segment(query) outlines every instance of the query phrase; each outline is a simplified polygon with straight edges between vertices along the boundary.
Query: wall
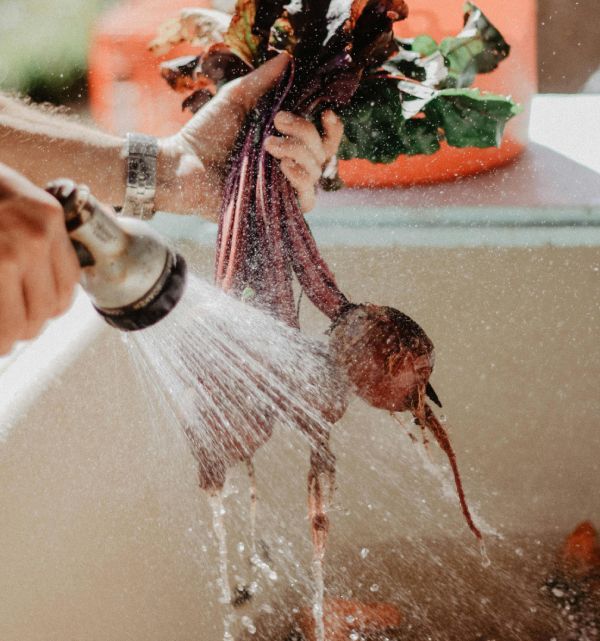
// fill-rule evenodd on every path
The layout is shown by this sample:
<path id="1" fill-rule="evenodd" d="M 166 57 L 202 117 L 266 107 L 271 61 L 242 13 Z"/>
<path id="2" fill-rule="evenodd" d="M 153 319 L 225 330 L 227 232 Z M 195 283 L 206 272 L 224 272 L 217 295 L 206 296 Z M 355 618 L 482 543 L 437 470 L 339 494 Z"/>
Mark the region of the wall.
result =
<path id="1" fill-rule="evenodd" d="M 505 543 L 488 535 L 488 544 L 494 564 L 487 574 L 479 567 L 477 545 L 463 523 L 452 487 L 431 474 L 427 460 L 391 418 L 356 401 L 334 433 L 333 446 L 340 462 L 327 580 L 337 594 L 391 599 L 418 622 L 435 621 L 445 629 L 437 639 L 464 639 L 464 626 L 491 625 L 501 639 L 550 638 L 532 634 L 527 626 L 550 624 L 537 588 L 551 565 L 542 550 L 551 549 L 580 519 L 600 520 L 597 488 L 600 481 L 600 433 L 598 429 L 599 297 L 597 248 L 543 249 L 325 249 L 325 253 L 351 298 L 396 305 L 425 326 L 438 351 L 433 383 L 442 400 L 469 498 L 480 520 L 507 537 Z M 195 464 L 176 428 L 163 419 L 155 400 L 146 396 L 117 333 L 107 328 L 71 369 L 56 380 L 0 446 L 0 640 L 7 641 L 183 641 L 220 639 L 220 606 L 217 601 L 217 564 L 206 499 L 197 491 Z M 274 621 L 276 633 L 259 632 L 259 638 L 281 641 L 291 609 L 307 601 L 310 551 L 305 513 L 306 448 L 296 436 L 280 431 L 256 459 L 260 495 L 259 534 L 267 542 L 279 579 L 273 584 L 261 579 L 262 591 L 244 612 L 259 621 Z M 243 470 L 234 470 L 226 502 L 232 576 L 247 581 L 251 575 L 246 552 L 238 552 L 238 543 L 249 544 L 247 486 Z M 320 332 L 326 324 L 305 302 L 302 308 L 308 328 Z M 211 258 L 200 250 L 197 263 L 209 274 Z M 432 457 L 446 469 L 443 456 L 432 446 Z"/>
<path id="2" fill-rule="evenodd" d="M 541 92 L 574 92 L 579 91 L 593 72 L 600 67 L 600 39 L 598 35 L 598 25 L 600 21 L 600 3 L 596 0 L 580 0 L 569 2 L 562 0 L 539 0 L 538 37 L 540 88 Z"/>

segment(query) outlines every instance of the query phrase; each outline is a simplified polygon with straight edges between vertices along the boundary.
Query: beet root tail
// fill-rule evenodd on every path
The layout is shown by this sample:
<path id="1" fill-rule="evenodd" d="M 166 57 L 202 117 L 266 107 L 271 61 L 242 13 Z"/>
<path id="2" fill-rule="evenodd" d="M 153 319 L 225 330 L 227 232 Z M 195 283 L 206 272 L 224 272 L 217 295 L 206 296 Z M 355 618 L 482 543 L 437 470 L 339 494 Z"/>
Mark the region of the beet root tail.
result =
<path id="1" fill-rule="evenodd" d="M 416 416 L 423 427 L 427 428 L 431 433 L 440 447 L 446 455 L 449 461 L 453 474 L 456 488 L 460 504 L 463 514 L 470 529 L 478 540 L 482 540 L 482 534 L 474 522 L 467 503 L 457 462 L 455 453 L 450 442 L 447 432 L 427 403 L 425 402 L 423 416 Z"/>

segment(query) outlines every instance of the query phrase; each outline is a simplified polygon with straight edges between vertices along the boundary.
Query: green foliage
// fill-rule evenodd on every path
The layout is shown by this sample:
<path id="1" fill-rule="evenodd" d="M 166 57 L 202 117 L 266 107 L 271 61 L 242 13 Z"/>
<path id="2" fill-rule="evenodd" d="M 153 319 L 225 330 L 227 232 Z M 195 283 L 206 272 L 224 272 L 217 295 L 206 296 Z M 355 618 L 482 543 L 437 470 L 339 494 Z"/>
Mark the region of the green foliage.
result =
<path id="1" fill-rule="evenodd" d="M 232 19 L 229 27 L 224 36 L 224 42 L 229 47 L 230 51 L 236 55 L 250 67 L 260 64 L 261 60 L 261 52 L 264 38 L 253 33 L 253 29 L 256 17 L 256 4 L 255 0 L 238 0 L 236 7 L 236 11 Z"/>
<path id="2" fill-rule="evenodd" d="M 411 40 L 411 50 L 412 50 L 418 53 L 422 56 L 428 56 L 434 53 L 438 48 L 436 41 L 431 37 L 427 35 L 421 35 Z"/>
<path id="3" fill-rule="evenodd" d="M 439 45 L 429 36 L 423 35 L 413 39 L 397 39 L 398 52 L 382 65 L 387 77 L 375 69 L 371 78 L 363 80 L 349 107 L 342 112 L 345 133 L 339 153 L 341 159 L 363 158 L 376 162 L 391 162 L 400 155 L 431 154 L 438 150 L 442 140 L 455 147 L 499 147 L 506 122 L 521 110 L 510 98 L 491 94 L 481 94 L 477 89 L 467 89 L 477 74 L 491 72 L 508 55 L 510 48 L 498 31 L 475 5 L 468 3 L 465 8 L 465 26 L 457 36 L 443 40 Z"/>
<path id="4" fill-rule="evenodd" d="M 338 152 L 338 157 L 342 159 L 367 158 L 373 162 L 390 163 L 400 155 L 431 154 L 439 149 L 439 140 L 436 126 L 424 119 L 406 120 L 402 114 L 402 108 L 396 83 L 387 79 L 375 79 L 362 83 L 350 106 L 340 114 L 344 123 L 344 136 Z"/>
<path id="5" fill-rule="evenodd" d="M 490 72 L 497 68 L 498 64 L 509 55 L 510 47 L 499 32 L 476 6 L 469 2 L 465 7 L 465 25 L 457 36 L 446 38 L 438 45 L 434 39 L 427 35 L 423 35 L 410 39 L 397 39 L 399 53 L 384 64 L 385 68 L 392 73 L 399 73 L 409 78 L 425 82 L 430 86 L 436 85 L 440 88 L 463 88 L 471 85 L 477 74 Z M 445 68 L 440 73 L 439 64 L 441 59 Z M 435 78 L 435 82 L 427 82 Z"/>
<path id="6" fill-rule="evenodd" d="M 463 29 L 457 36 L 444 39 L 439 46 L 439 51 L 444 57 L 448 71 L 448 76 L 445 86 L 461 88 L 470 86 L 474 80 L 477 74 L 490 72 L 497 68 L 498 64 L 509 55 L 510 47 L 499 32 L 478 7 L 471 3 L 467 3 L 465 7 L 465 24 Z"/>
<path id="7" fill-rule="evenodd" d="M 508 120 L 520 111 L 519 107 L 505 97 L 493 94 L 482 94 L 476 89 L 447 89 L 439 92 L 437 96 L 426 105 L 424 110 L 426 118 L 434 125 L 443 131 L 446 140 L 452 147 L 484 147 L 500 146 L 504 128 Z"/>
<path id="8" fill-rule="evenodd" d="M 402 97 L 394 81 L 382 77 L 362 84 L 350 106 L 340 114 L 344 123 L 344 135 L 338 154 L 341 159 L 362 158 L 378 163 L 391 163 L 400 155 L 431 154 L 437 151 L 442 140 L 455 147 L 499 147 L 506 122 L 518 112 L 519 108 L 510 99 L 492 94 L 483 94 L 473 89 L 449 89 L 432 92 L 432 97 L 424 106 L 418 117 L 406 119 L 403 114 Z"/>

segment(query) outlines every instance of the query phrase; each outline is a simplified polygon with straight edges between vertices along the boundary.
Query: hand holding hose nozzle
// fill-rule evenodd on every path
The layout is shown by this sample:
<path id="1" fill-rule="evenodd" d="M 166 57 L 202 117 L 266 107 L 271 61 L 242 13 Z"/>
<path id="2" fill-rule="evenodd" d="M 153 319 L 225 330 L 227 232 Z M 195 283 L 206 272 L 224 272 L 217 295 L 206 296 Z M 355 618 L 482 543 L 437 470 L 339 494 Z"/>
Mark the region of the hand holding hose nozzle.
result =
<path id="1" fill-rule="evenodd" d="M 131 218 L 117 218 L 112 209 L 99 203 L 86 185 L 77 185 L 70 180 L 62 179 L 48 184 L 47 191 L 57 199 L 63 207 L 67 230 L 77 253 L 82 270 L 81 283 L 97 310 L 110 325 L 125 331 L 143 329 L 158 322 L 168 314 L 179 301 L 184 291 L 186 275 L 186 265 L 184 259 L 169 248 L 160 237 L 141 221 Z"/>

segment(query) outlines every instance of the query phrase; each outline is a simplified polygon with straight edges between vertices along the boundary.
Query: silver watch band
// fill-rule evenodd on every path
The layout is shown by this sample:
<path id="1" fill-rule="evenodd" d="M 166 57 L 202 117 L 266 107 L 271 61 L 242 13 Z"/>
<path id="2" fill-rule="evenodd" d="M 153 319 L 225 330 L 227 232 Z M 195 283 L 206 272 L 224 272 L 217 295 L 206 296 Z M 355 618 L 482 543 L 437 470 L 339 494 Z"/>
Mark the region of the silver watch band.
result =
<path id="1" fill-rule="evenodd" d="M 154 213 L 154 203 L 156 188 L 156 176 L 157 158 L 159 149 L 157 139 L 152 136 L 134 133 L 127 133 L 124 149 L 124 154 L 127 160 L 127 180 L 125 196 L 122 211 L 124 215 L 145 219 L 151 218 Z"/>

